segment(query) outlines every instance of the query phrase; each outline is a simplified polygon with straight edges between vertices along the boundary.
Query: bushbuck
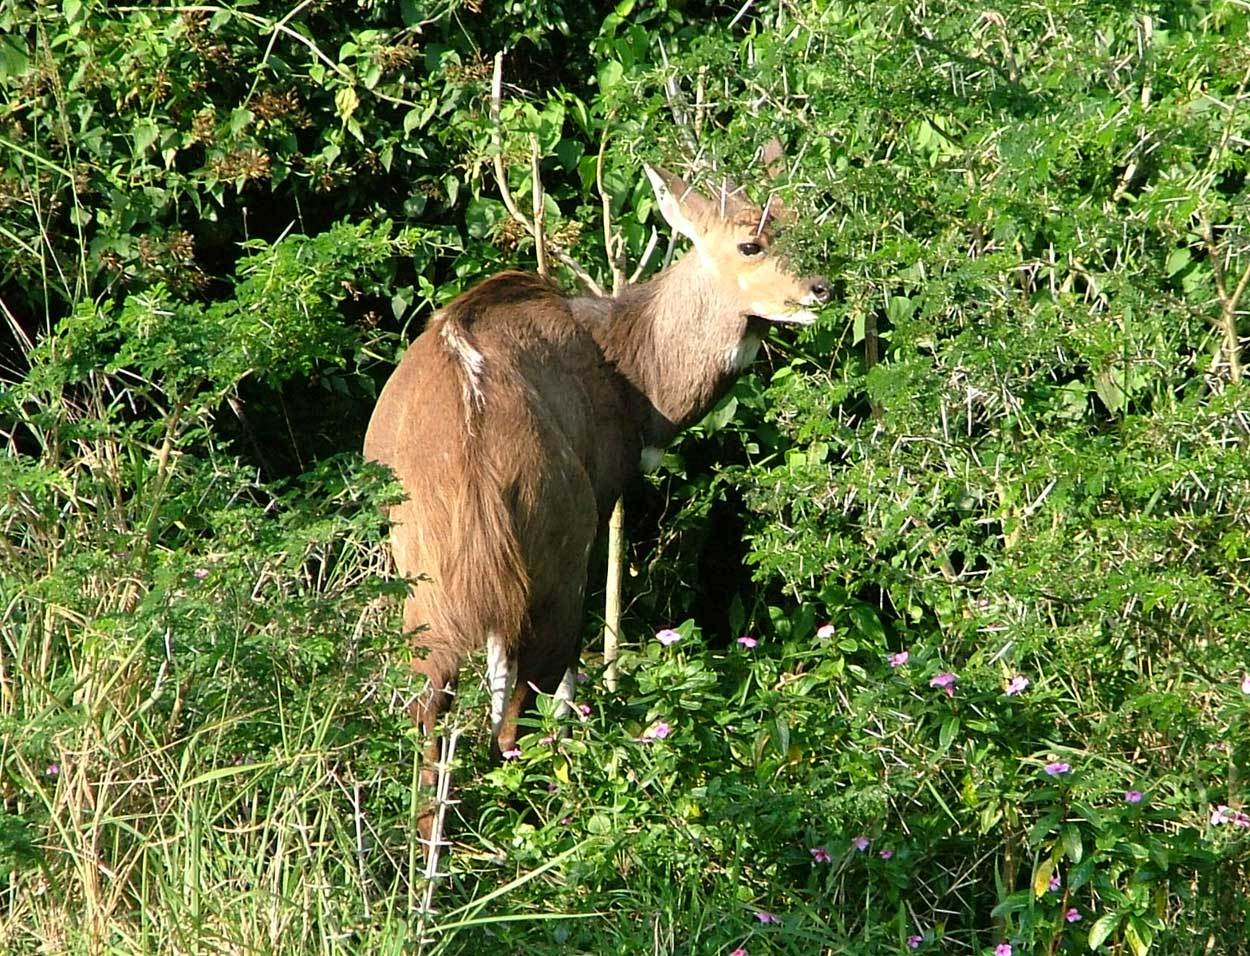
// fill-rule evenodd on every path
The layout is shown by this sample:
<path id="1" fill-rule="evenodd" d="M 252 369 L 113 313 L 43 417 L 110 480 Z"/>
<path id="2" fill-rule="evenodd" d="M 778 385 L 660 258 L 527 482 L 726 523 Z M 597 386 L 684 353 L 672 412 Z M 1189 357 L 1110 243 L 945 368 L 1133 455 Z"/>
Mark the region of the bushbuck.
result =
<path id="1" fill-rule="evenodd" d="M 398 573 L 417 580 L 405 603 L 403 623 L 417 650 L 414 666 L 429 682 L 410 710 L 428 739 L 421 783 L 434 785 L 440 746 L 435 724 L 452 699 L 465 656 L 485 646 L 495 755 L 515 747 L 517 718 L 541 691 L 571 703 L 580 651 L 584 594 L 591 546 L 623 488 L 681 429 L 701 419 L 752 360 L 770 323 L 808 324 L 831 293 L 825 278 L 800 276 L 772 249 L 780 203 L 759 209 L 725 188 L 714 202 L 666 171 L 645 167 L 663 217 L 694 248 L 665 271 L 612 297 L 567 297 L 539 276 L 509 271 L 488 278 L 436 313 L 385 384 L 368 427 L 364 454 L 392 468 L 408 498 L 391 509 L 391 546 Z M 422 821 L 422 837 L 429 838 L 429 816 Z"/>

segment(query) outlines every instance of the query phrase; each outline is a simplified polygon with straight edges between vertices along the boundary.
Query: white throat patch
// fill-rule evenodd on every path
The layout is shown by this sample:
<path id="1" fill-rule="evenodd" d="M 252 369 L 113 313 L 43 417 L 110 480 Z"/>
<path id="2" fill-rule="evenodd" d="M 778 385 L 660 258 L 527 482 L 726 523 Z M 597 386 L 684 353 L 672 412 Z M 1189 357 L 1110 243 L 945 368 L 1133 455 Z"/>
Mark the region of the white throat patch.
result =
<path id="1" fill-rule="evenodd" d="M 740 373 L 754 361 L 761 344 L 761 338 L 753 332 L 748 332 L 736 345 L 726 351 L 725 356 L 726 369 L 732 374 Z"/>

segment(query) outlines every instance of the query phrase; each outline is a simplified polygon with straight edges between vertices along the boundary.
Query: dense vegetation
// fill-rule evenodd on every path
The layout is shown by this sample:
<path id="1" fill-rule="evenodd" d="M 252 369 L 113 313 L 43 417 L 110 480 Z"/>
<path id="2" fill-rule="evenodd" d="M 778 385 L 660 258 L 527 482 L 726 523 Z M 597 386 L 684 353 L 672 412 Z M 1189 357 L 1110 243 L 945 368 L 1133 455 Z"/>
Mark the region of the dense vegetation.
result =
<path id="1" fill-rule="evenodd" d="M 8 952 L 535 952 L 1121 954 L 1250 952 L 1250 818 L 1245 815 L 1250 736 L 1250 410 L 1242 344 L 1250 302 L 1250 9 L 1240 0 L 1132 4 L 1039 0 L 996 8 L 945 2 L 789 0 L 583 4 L 465 0 L 233 0 L 194 6 L 0 1 L 0 948 Z M 765 189 L 751 161 L 773 134 L 790 150 L 783 196 L 802 213 L 789 254 L 834 279 L 838 296 L 813 329 L 777 335 L 752 373 L 629 500 L 628 649 L 618 692 L 603 689 L 591 614 L 583 709 L 557 747 L 539 746 L 555 719 L 547 706 L 513 762 L 485 761 L 481 682 L 464 681 L 452 853 L 430 899 L 413 835 L 420 747 L 402 709 L 414 692 L 385 561 L 381 507 L 397 490 L 357 453 L 376 387 L 433 308 L 500 267 L 534 268 L 534 238 L 501 201 L 496 157 L 525 216 L 539 165 L 546 241 L 604 288 L 666 254 L 640 162 L 690 163 Z M 492 117 L 492 70 L 503 50 L 503 97 Z M 559 259 L 552 271 L 571 290 L 584 283 Z"/>

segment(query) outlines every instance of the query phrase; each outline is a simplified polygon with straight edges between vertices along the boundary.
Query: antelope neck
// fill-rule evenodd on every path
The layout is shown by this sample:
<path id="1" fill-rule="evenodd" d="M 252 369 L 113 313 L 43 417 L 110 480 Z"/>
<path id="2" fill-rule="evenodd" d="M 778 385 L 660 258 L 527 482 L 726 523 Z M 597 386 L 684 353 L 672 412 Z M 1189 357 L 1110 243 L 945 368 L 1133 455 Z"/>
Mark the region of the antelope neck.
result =
<path id="1" fill-rule="evenodd" d="M 606 359 L 635 388 L 644 406 L 640 431 L 645 445 L 663 447 L 682 429 L 702 417 L 720 397 L 740 371 L 725 358 L 747 338 L 748 320 L 737 311 L 736 304 L 720 296 L 715 282 L 693 252 L 650 281 L 628 288 L 611 302 L 609 317 L 594 330 Z"/>

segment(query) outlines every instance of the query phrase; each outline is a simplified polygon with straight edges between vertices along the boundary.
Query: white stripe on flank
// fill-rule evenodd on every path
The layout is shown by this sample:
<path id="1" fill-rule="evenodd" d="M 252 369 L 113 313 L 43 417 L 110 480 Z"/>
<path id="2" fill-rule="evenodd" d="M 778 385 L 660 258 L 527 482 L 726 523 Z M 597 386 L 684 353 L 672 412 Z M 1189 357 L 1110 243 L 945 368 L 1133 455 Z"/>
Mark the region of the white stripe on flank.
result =
<path id="1" fill-rule="evenodd" d="M 446 346 L 456 357 L 464 370 L 465 378 L 464 392 L 466 403 L 471 403 L 480 410 L 483 402 L 481 382 L 485 361 L 484 356 L 463 337 L 456 326 L 450 322 L 444 322 L 440 335 Z"/>

